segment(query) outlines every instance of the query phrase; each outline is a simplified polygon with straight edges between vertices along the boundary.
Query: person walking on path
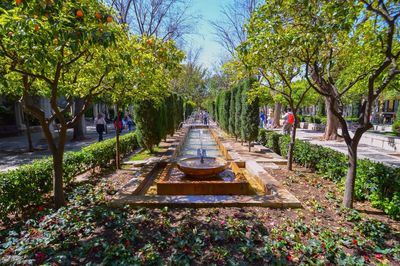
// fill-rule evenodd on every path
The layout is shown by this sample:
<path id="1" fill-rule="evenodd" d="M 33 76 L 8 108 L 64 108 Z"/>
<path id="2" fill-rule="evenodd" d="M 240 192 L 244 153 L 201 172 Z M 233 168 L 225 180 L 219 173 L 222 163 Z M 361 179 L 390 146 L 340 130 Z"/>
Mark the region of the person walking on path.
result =
<path id="1" fill-rule="evenodd" d="M 133 120 L 130 114 L 128 114 L 126 118 L 126 122 L 128 129 L 129 132 L 132 131 L 133 125 Z"/>
<path id="2" fill-rule="evenodd" d="M 260 128 L 264 128 L 265 122 L 265 115 L 263 111 L 261 111 L 260 114 Z"/>
<path id="3" fill-rule="evenodd" d="M 269 113 L 268 124 L 267 128 L 271 128 L 272 130 L 273 126 L 274 118 L 274 113 L 272 108 Z"/>
<path id="4" fill-rule="evenodd" d="M 105 130 L 106 132 L 107 124 L 102 114 L 100 112 L 95 120 L 95 122 L 96 130 L 99 136 L 98 139 L 99 142 L 103 140 L 103 134 Z"/>
<path id="5" fill-rule="evenodd" d="M 114 122 L 114 127 L 116 131 L 120 134 L 122 132 L 123 128 L 122 113 L 117 117 L 115 117 Z"/>
<path id="6" fill-rule="evenodd" d="M 204 125 L 208 125 L 208 113 L 206 112 L 204 112 L 203 119 Z"/>
<path id="7" fill-rule="evenodd" d="M 294 116 L 290 109 L 288 111 L 283 117 L 284 122 L 283 127 L 283 134 L 286 135 L 290 135 L 291 130 L 294 123 Z"/>

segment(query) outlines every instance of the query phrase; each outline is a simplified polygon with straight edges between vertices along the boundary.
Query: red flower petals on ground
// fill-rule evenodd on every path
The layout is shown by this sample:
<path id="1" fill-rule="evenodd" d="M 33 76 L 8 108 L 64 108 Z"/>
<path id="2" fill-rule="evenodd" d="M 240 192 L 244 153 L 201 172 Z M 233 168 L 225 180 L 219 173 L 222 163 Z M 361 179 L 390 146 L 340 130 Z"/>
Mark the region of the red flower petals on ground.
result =
<path id="1" fill-rule="evenodd" d="M 35 256 L 34 255 L 37 264 L 40 264 L 44 262 L 46 258 L 46 254 L 44 253 L 39 251 L 39 252 L 36 253 Z"/>

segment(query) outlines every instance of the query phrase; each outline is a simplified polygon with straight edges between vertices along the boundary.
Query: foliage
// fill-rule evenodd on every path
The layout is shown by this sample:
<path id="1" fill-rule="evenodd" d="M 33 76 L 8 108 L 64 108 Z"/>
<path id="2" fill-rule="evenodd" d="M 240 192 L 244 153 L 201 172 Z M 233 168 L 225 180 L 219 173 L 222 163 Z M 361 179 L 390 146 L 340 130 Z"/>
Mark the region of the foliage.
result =
<path id="1" fill-rule="evenodd" d="M 95 177 L 73 189 L 68 195 L 69 205 L 56 211 L 39 205 L 37 212 L 28 220 L 0 232 L 0 264 L 55 264 L 68 265 L 72 264 L 165 265 L 171 264 L 182 265 L 197 263 L 203 265 L 328 265 L 379 265 L 398 264 L 400 251 L 396 246 L 399 240 L 391 239 L 393 246 L 384 241 L 392 235 L 387 225 L 381 222 L 364 218 L 364 214 L 357 214 L 357 220 L 346 222 L 344 217 L 336 216 L 344 226 L 335 228 L 322 222 L 310 221 L 303 216 L 303 208 L 296 216 L 292 210 L 290 216 L 282 215 L 282 211 L 276 212 L 268 210 L 229 208 L 229 213 L 223 208 L 189 209 L 160 209 L 131 207 L 115 208 L 107 205 L 107 198 L 110 191 L 110 179 Z M 335 208 L 341 215 L 346 214 L 346 210 L 341 211 Z"/>
<path id="2" fill-rule="evenodd" d="M 393 123 L 392 127 L 392 131 L 396 133 L 400 133 L 400 104 L 399 104 L 397 109 L 395 122 Z"/>
<path id="3" fill-rule="evenodd" d="M 154 153 L 160 152 L 162 150 L 158 147 L 154 147 L 153 152 L 153 153 L 147 150 L 143 150 L 140 152 L 134 154 L 133 156 L 129 157 L 129 161 L 140 161 L 145 160 L 154 156 Z"/>
<path id="4" fill-rule="evenodd" d="M 232 115 L 236 116 L 235 117 L 234 134 L 236 138 L 241 137 L 241 123 L 242 103 L 242 98 L 243 84 L 245 83 L 242 83 L 238 85 L 237 86 L 235 98 L 235 111 Z"/>
<path id="5" fill-rule="evenodd" d="M 161 128 L 167 124 L 160 121 L 160 108 L 162 108 L 162 105 L 158 106 L 149 100 L 145 100 L 137 103 L 134 107 L 134 119 L 136 127 L 136 131 L 138 143 L 143 147 L 147 149 L 151 152 L 153 152 L 153 147 L 159 144 L 161 140 L 164 136 L 160 135 L 160 133 L 165 133 L 166 135 L 166 131 Z"/>
<path id="6" fill-rule="evenodd" d="M 241 123 L 241 138 L 248 142 L 254 141 L 257 139 L 259 126 L 259 107 L 258 98 L 253 99 L 253 101 L 249 102 L 247 94 L 251 87 L 251 85 L 255 80 L 246 80 L 244 84 L 245 84 L 242 92 Z"/>
<path id="7" fill-rule="evenodd" d="M 0 218 L 5 220 L 8 214 L 18 214 L 25 208 L 30 205 L 37 205 L 42 203 L 44 195 L 52 190 L 52 183 L 53 166 L 51 158 L 47 158 L 35 161 L 31 164 L 23 165 L 17 169 L 6 172 L 0 173 Z M 64 172 L 63 179 L 66 184 L 69 184 L 75 176 L 90 169 L 97 167 L 103 168 L 110 167 L 115 157 L 115 138 L 90 145 L 77 152 L 66 152 L 64 158 Z M 125 155 L 131 152 L 138 146 L 135 133 L 130 133 L 121 137 L 121 153 Z"/>
<path id="8" fill-rule="evenodd" d="M 225 131 L 229 132 L 230 111 L 230 106 L 231 106 L 230 102 L 231 98 L 231 92 L 230 90 L 223 92 L 224 101 L 223 99 L 224 106 L 223 104 L 222 115 L 222 127 Z"/>
<path id="9" fill-rule="evenodd" d="M 136 126 L 136 131 L 139 144 L 151 152 L 153 151 L 153 147 L 159 144 L 162 139 L 165 139 L 168 134 L 172 135 L 184 119 L 184 103 L 182 97 L 175 94 L 171 94 L 163 99 L 158 105 L 150 100 L 142 100 L 137 102 L 134 107 L 134 119 Z"/>
<path id="10" fill-rule="evenodd" d="M 355 196 L 357 200 L 366 200 L 371 201 L 372 205 L 385 211 L 387 214 L 396 219 L 400 219 L 399 197 L 400 193 L 400 168 L 394 168 L 378 163 L 363 159 L 358 161 L 357 174 L 358 178 L 355 185 Z M 346 155 L 334 150 L 300 140 L 298 140 L 294 152 L 294 158 L 295 162 L 306 167 L 318 172 L 325 178 L 336 182 L 339 187 L 342 187 L 347 170 L 346 162 L 347 160 Z M 290 141 L 289 136 L 284 136 L 273 131 L 268 131 L 261 129 L 259 136 L 259 141 L 264 145 L 270 148 L 275 152 L 283 156 L 287 156 L 287 148 Z"/>
<path id="11" fill-rule="evenodd" d="M 195 107 L 195 103 L 190 101 L 186 101 L 184 105 L 185 115 L 184 115 L 186 120 L 194 111 Z"/>
<path id="12" fill-rule="evenodd" d="M 396 133 L 400 133 L 400 120 L 398 120 L 394 122 L 392 126 L 392 131 Z"/>
<path id="13" fill-rule="evenodd" d="M 239 88 L 235 87 L 233 88 L 232 89 L 230 95 L 231 96 L 230 101 L 229 112 L 228 120 L 229 118 L 228 125 L 228 131 L 231 135 L 235 135 L 235 125 L 236 121 L 235 106 L 236 94 Z"/>

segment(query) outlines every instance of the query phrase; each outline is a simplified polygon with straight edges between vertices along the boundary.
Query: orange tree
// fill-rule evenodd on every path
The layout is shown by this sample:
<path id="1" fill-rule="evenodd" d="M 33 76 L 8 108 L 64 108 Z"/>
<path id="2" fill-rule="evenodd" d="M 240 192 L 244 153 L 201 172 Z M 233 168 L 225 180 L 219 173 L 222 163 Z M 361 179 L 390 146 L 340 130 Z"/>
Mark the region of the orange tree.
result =
<path id="1" fill-rule="evenodd" d="M 6 86 L 5 92 L 19 96 L 26 111 L 39 120 L 53 158 L 54 173 L 53 180 L 53 187 L 55 204 L 57 208 L 65 204 L 63 189 L 63 156 L 68 128 L 72 128 L 90 105 L 94 97 L 103 91 L 101 86 L 104 78 L 109 72 L 109 57 L 107 53 L 103 53 L 105 48 L 113 44 L 121 27 L 111 21 L 110 9 L 94 0 L 67 1 L 18 0 L 10 10 L 0 9 L 0 59 L 5 66 L 6 75 L 19 75 L 25 86 L 20 87 Z M 49 99 L 51 112 L 50 113 L 30 103 L 27 98 L 39 95 Z M 71 120 L 66 120 L 65 115 L 69 110 L 75 97 L 84 98 L 84 104 L 80 111 L 74 114 Z M 56 120 L 59 124 L 59 133 L 57 138 L 51 128 Z M 59 105 L 59 99 L 64 99 L 67 104 Z M 37 86 L 31 86 L 33 82 Z"/>
<path id="2" fill-rule="evenodd" d="M 159 106 L 168 93 L 172 79 L 180 69 L 180 63 L 183 58 L 183 52 L 176 47 L 173 41 L 162 41 L 151 37 L 141 36 L 130 36 L 123 34 L 117 41 L 117 45 L 107 48 L 107 51 L 112 57 L 111 69 L 104 82 L 108 97 L 117 107 L 117 116 L 119 116 L 119 109 L 127 106 L 135 102 L 149 101 L 156 106 Z M 119 168 L 120 157 L 119 152 L 119 134 L 116 130 L 116 167 Z"/>

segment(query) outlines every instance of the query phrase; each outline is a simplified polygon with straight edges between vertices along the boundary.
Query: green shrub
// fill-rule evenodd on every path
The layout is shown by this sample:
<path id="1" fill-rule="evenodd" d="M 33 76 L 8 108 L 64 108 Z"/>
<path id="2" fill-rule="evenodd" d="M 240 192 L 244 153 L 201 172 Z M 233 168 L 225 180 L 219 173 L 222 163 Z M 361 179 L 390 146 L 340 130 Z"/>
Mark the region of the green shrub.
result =
<path id="1" fill-rule="evenodd" d="M 277 133 L 273 131 L 271 131 L 263 130 L 265 135 L 265 143 L 260 143 L 268 147 L 278 154 L 281 155 L 281 152 L 279 140 L 283 135 Z"/>
<path id="2" fill-rule="evenodd" d="M 358 160 L 357 175 L 355 186 L 355 198 L 358 200 L 367 200 L 371 202 L 373 206 L 384 210 L 387 214 L 396 219 L 400 219 L 400 168 L 394 168 L 378 163 L 363 159 L 364 160 Z M 348 161 L 346 155 L 332 149 L 313 144 L 300 140 L 296 140 L 294 152 L 294 159 L 296 163 L 311 169 L 322 175 L 323 178 L 334 181 L 340 189 L 343 185 L 346 177 Z M 291 137 L 282 135 L 272 131 L 261 130 L 258 139 L 260 143 L 270 148 L 276 153 L 286 157 L 288 150 L 288 145 Z"/>
<path id="3" fill-rule="evenodd" d="M 344 119 L 348 122 L 357 123 L 359 120 L 359 118 L 357 117 L 347 117 Z"/>
<path id="4" fill-rule="evenodd" d="M 21 212 L 26 206 L 42 204 L 44 193 L 49 193 L 52 189 L 52 179 L 53 169 L 51 157 L 37 160 L 30 164 L 20 166 L 18 169 L 0 173 L 0 219 L 5 219 L 8 214 Z M 64 175 L 63 179 L 65 184 L 69 184 L 76 175 L 96 167 L 102 167 L 100 168 L 110 167 L 115 159 L 115 138 L 113 138 L 84 147 L 81 151 L 73 152 L 68 152 L 64 154 Z M 135 133 L 130 133 L 120 137 L 120 143 L 121 155 L 125 155 L 131 152 L 138 147 Z"/>
<path id="5" fill-rule="evenodd" d="M 321 124 L 321 123 L 324 118 L 325 117 L 313 116 L 303 116 L 302 118 L 303 122 L 312 123 Z"/>
<path id="6" fill-rule="evenodd" d="M 265 144 L 267 140 L 267 132 L 266 130 L 262 128 L 263 129 L 259 129 L 259 133 L 258 135 L 257 142 L 261 144 Z"/>
<path id="7" fill-rule="evenodd" d="M 400 133 L 400 120 L 395 121 L 392 125 L 392 131 L 396 133 Z"/>

